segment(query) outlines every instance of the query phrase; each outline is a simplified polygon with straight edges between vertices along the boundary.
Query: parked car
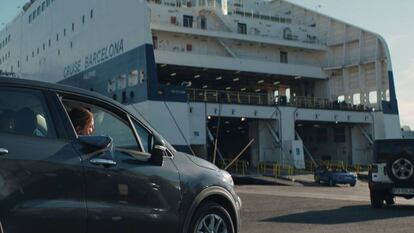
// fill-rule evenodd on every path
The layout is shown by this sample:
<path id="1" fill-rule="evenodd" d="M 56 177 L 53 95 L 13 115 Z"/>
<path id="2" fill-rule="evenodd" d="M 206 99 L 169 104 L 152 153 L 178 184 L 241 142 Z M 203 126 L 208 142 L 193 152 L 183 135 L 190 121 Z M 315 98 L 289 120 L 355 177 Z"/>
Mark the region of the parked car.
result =
<path id="1" fill-rule="evenodd" d="M 0 78 L 0 232 L 58 232 L 62 233 L 87 232 L 111 233 L 126 232 L 222 232 L 235 233 L 240 231 L 240 215 L 241 201 L 235 192 L 231 175 L 205 160 L 177 151 L 138 115 L 116 102 L 101 95 L 76 88 L 26 80 L 6 78 Z M 67 111 L 77 107 L 84 107 L 94 114 L 95 133 L 90 136 L 77 135 Z"/>
<path id="2" fill-rule="evenodd" d="M 410 139 L 390 139 L 386 140 L 377 140 L 374 144 L 374 161 L 371 169 L 369 173 L 369 184 L 371 204 L 372 208 L 383 208 L 384 202 L 389 205 L 395 204 L 395 197 L 398 196 L 410 199 L 414 197 L 414 140 Z"/>
<path id="3" fill-rule="evenodd" d="M 315 182 L 319 184 L 319 183 L 324 182 L 326 183 L 330 186 L 335 186 L 338 184 L 348 184 L 353 187 L 356 185 L 357 181 L 357 176 L 353 173 L 346 171 L 348 170 L 342 169 L 338 169 L 332 168 L 334 169 L 324 167 L 320 167 L 315 170 L 314 175 Z"/>

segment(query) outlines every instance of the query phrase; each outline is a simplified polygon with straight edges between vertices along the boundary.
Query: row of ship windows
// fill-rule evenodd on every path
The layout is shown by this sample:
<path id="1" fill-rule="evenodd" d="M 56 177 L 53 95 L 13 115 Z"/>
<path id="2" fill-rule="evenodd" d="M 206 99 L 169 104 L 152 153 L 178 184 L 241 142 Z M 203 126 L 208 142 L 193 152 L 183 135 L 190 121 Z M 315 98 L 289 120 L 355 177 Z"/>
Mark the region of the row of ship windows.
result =
<path id="1" fill-rule="evenodd" d="M 0 65 L 6 62 L 9 57 L 10 59 L 10 51 L 2 57 L 0 57 Z M 47 45 L 50 48 L 52 45 L 52 41 L 53 40 L 49 39 L 48 43 L 43 43 L 42 47 L 43 51 L 46 51 L 47 47 L 46 49 Z M 37 49 L 32 51 L 31 57 L 34 58 L 36 54 L 37 55 L 40 54 L 41 49 L 38 47 Z M 92 8 L 90 11 L 90 18 L 93 19 L 94 15 L 94 11 Z M 59 41 L 60 35 L 58 32 L 56 35 L 56 42 L 58 42 Z M 72 23 L 71 28 L 74 33 L 75 30 L 75 23 Z M 86 18 L 85 16 L 82 16 L 82 24 L 85 24 Z M 67 31 L 65 28 L 63 31 L 63 36 L 66 37 L 67 35 Z M 26 62 L 30 61 L 29 60 L 29 56 L 27 54 L 26 58 Z M 73 48 L 73 43 L 71 40 L 70 44 L 70 48 Z M 17 66 L 19 69 L 20 65 L 20 61 L 17 62 Z M 58 49 L 58 55 L 60 55 L 60 49 Z M 10 40 L 10 36 L 7 38 L 9 38 L 8 41 Z"/>
<path id="2" fill-rule="evenodd" d="M 48 6 L 56 0 L 45 0 L 47 1 L 43 1 L 42 4 L 39 5 L 29 16 L 29 24 L 37 18 L 35 17 L 38 17 L 42 12 L 46 10 L 47 7 L 50 7 Z"/>
<path id="3" fill-rule="evenodd" d="M 8 58 L 9 60 L 10 56 L 10 50 L 9 52 L 5 54 L 1 57 L 0 58 L 0 65 L 6 62 Z"/>
<path id="4" fill-rule="evenodd" d="M 52 45 L 52 41 L 53 40 L 49 39 L 46 47 L 46 43 L 43 43 L 42 47 L 43 51 L 46 51 L 47 47 L 46 49 L 47 45 L 50 48 Z M 37 49 L 32 51 L 31 57 L 34 58 L 36 54 L 40 54 L 40 48 L 38 47 Z M 90 11 L 90 19 L 93 19 L 94 15 L 94 11 L 92 8 Z M 66 37 L 67 35 L 67 30 L 65 27 L 63 30 L 63 37 Z M 73 32 L 75 31 L 75 23 L 72 23 L 71 26 L 72 33 Z M 86 20 L 86 18 L 84 14 L 82 17 L 82 24 L 85 24 Z M 59 42 L 60 36 L 60 35 L 58 32 L 56 35 L 56 42 Z M 70 48 L 73 48 L 73 43 L 71 40 L 70 44 Z M 29 59 L 29 56 L 26 56 L 26 61 L 30 60 Z M 58 51 L 58 55 L 60 55 L 60 48 Z"/>
<path id="5" fill-rule="evenodd" d="M 8 36 L 3 39 L 0 43 L 0 52 L 11 40 L 11 35 L 9 34 Z"/>

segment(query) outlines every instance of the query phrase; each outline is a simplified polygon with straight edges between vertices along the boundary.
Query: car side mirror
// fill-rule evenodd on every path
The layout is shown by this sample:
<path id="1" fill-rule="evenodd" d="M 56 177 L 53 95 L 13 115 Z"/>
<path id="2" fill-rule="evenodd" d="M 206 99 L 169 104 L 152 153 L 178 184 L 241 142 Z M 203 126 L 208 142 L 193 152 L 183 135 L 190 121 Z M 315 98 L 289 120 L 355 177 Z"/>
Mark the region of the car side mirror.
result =
<path id="1" fill-rule="evenodd" d="M 157 136 L 154 136 L 154 142 L 152 150 L 151 158 L 150 160 L 154 165 L 158 166 L 162 166 L 163 164 L 164 155 L 165 156 L 167 156 L 167 148 L 163 139 Z"/>
<path id="2" fill-rule="evenodd" d="M 107 136 L 80 136 L 79 135 L 78 140 L 84 147 L 85 153 L 91 155 L 97 155 L 105 153 L 109 153 L 112 154 L 113 150 L 113 140 L 111 137 Z"/>

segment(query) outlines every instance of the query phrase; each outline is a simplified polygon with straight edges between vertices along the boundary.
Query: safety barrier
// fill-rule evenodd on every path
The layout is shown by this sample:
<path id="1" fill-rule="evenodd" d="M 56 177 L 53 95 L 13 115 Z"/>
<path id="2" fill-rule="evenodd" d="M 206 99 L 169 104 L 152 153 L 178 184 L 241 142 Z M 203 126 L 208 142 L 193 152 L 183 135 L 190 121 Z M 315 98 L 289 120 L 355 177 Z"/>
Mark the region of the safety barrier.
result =
<path id="1" fill-rule="evenodd" d="M 275 96 L 262 93 L 241 92 L 233 91 L 198 89 L 187 88 L 186 91 L 188 102 L 205 102 L 229 104 L 259 105 L 272 106 L 288 106 L 301 108 L 322 109 L 342 110 L 349 111 L 357 111 L 361 112 L 373 110 L 371 108 L 361 105 L 354 105 L 342 102 L 332 101 L 326 98 L 309 97 L 299 96 L 293 96 L 289 98 L 286 96 Z"/>
<path id="2" fill-rule="evenodd" d="M 294 172 L 294 167 L 287 165 L 281 165 L 276 163 L 268 162 L 260 162 L 257 167 L 257 173 L 266 176 L 271 176 L 277 178 L 277 177 L 286 176 L 290 178 L 293 176 Z"/>
<path id="3" fill-rule="evenodd" d="M 228 170 L 235 174 L 238 174 L 245 175 L 248 173 L 249 163 L 248 161 L 242 160 L 237 160 L 230 166 Z M 219 162 L 219 167 L 223 169 L 225 168 L 225 165 L 226 164 L 228 164 L 232 161 L 228 160 L 225 160 L 225 163 L 222 161 Z"/>

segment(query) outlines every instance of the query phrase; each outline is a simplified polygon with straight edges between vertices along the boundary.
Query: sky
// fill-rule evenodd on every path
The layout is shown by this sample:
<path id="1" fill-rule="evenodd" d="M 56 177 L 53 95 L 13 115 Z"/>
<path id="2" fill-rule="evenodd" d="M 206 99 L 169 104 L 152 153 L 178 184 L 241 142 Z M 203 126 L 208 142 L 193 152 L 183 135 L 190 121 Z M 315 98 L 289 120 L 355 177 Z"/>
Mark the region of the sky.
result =
<path id="1" fill-rule="evenodd" d="M 414 129 L 414 101 L 410 101 L 414 96 L 414 64 L 414 30 L 412 25 L 414 22 L 414 15 L 412 12 L 414 9 L 414 0 L 287 0 L 289 1 L 330 16 L 379 34 L 383 36 L 387 42 L 390 49 L 396 86 L 397 97 L 399 102 L 400 117 L 402 126 L 407 125 Z M 0 31 L 5 24 L 13 19 L 27 0 L 0 0 Z"/>

